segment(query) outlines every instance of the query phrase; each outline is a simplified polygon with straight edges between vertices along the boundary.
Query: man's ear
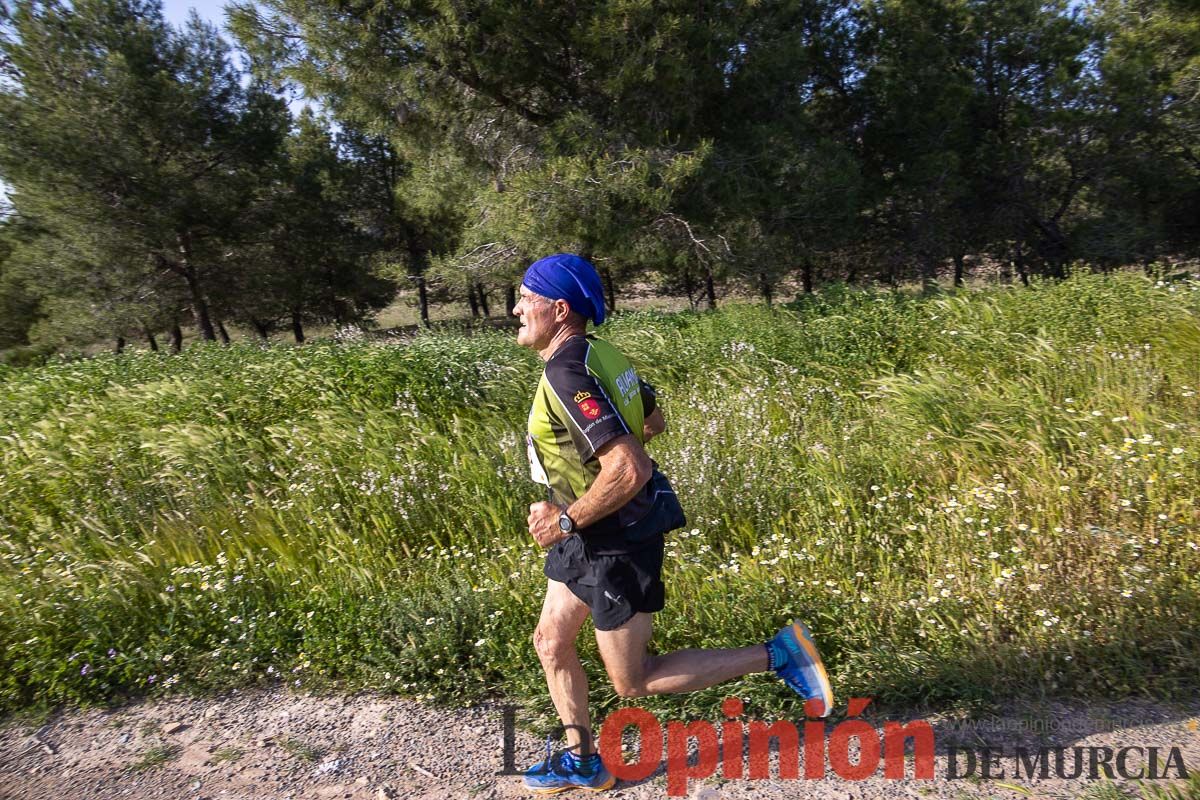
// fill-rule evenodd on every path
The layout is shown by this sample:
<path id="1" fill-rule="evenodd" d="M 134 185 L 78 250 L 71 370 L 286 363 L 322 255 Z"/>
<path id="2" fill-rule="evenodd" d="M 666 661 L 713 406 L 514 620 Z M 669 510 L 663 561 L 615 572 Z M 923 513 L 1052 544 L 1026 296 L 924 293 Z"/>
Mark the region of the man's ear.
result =
<path id="1" fill-rule="evenodd" d="M 564 322 L 570 317 L 571 309 L 568 302 L 561 299 L 554 300 L 555 308 L 555 322 Z"/>

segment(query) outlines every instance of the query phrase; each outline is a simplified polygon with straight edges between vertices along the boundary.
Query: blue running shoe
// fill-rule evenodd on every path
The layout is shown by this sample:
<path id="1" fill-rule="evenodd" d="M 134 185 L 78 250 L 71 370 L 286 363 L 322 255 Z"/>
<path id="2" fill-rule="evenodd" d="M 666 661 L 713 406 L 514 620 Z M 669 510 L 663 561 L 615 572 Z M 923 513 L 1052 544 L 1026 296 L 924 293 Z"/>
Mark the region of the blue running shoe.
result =
<path id="1" fill-rule="evenodd" d="M 535 794 L 551 794 L 574 789 L 582 789 L 595 792 L 603 791 L 612 788 L 617 781 L 597 757 L 598 767 L 591 775 L 584 775 L 578 771 L 569 752 L 564 751 L 555 760 L 552 748 L 552 739 L 547 738 L 545 760 L 525 771 L 523 780 L 524 786 Z"/>
<path id="2" fill-rule="evenodd" d="M 807 700 L 817 700 L 824 704 L 819 716 L 827 716 L 833 708 L 833 694 L 826 670 L 809 630 L 802 622 L 795 621 L 781 629 L 766 645 L 770 658 L 770 666 L 789 687 Z"/>

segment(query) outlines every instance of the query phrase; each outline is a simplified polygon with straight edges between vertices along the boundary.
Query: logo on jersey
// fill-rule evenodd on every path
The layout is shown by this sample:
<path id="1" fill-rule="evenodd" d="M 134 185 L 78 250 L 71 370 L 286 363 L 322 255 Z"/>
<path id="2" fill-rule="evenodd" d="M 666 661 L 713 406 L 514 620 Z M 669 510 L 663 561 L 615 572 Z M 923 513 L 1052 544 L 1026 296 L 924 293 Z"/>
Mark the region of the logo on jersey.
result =
<path id="1" fill-rule="evenodd" d="M 584 392 L 579 393 L 587 396 L 584 399 L 576 401 L 580 410 L 586 418 L 593 420 L 597 419 L 601 414 L 601 408 L 596 400 L 592 398 L 589 393 Z"/>
<path id="2" fill-rule="evenodd" d="M 632 402 L 639 390 L 639 380 L 633 368 L 631 367 L 616 377 L 616 384 L 622 398 L 623 402 L 627 405 Z"/>
<path id="3" fill-rule="evenodd" d="M 598 403 L 587 390 L 581 390 L 574 395 L 573 399 L 586 418 L 594 420 L 601 414 L 601 409 Z"/>

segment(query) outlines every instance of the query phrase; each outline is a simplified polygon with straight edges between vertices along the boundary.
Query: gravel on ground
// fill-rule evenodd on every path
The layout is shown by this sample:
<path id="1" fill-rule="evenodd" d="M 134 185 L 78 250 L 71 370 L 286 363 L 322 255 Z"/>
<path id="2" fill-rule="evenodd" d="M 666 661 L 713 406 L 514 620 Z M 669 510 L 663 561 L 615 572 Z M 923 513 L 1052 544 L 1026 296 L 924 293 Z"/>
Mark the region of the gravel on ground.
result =
<path id="1" fill-rule="evenodd" d="M 454 710 L 378 694 L 318 696 L 274 688 L 238 691 L 214 698 L 168 697 L 110 709 L 64 710 L 36 723 L 17 717 L 0 722 L 0 798 L 15 800 L 100 800 L 104 798 L 184 798 L 188 800 L 311 799 L 397 800 L 401 798 L 485 800 L 528 796 L 517 775 L 504 775 L 502 703 Z M 1140 700 L 1097 703 L 1068 702 L 1018 703 L 999 715 L 970 719 L 950 714 L 865 716 L 883 741 L 884 722 L 923 719 L 931 724 L 937 742 L 933 780 L 913 779 L 911 760 L 904 780 L 885 779 L 882 765 L 870 778 L 854 781 L 836 776 L 828 759 L 824 779 L 792 779 L 778 779 L 778 751 L 771 754 L 771 780 L 725 779 L 720 774 L 687 782 L 686 797 L 703 799 L 790 798 L 889 800 L 896 798 L 1074 798 L 1097 793 L 1097 781 L 1087 780 L 1091 758 L 1104 759 L 1104 748 L 1111 748 L 1110 767 L 1122 748 L 1142 748 L 1127 751 L 1126 773 L 1146 767 L 1150 748 L 1157 748 L 1160 772 L 1174 756 L 1189 770 L 1200 770 L 1200 702 L 1177 704 Z M 1073 779 L 1054 776 L 1055 751 L 1049 751 L 1050 777 L 1016 775 L 1018 746 L 1035 755 L 1045 748 L 1063 747 L 1065 769 L 1073 769 L 1075 748 L 1081 748 L 1084 776 Z M 619 783 L 603 796 L 633 800 L 668 797 L 668 771 L 662 766 L 646 780 Z M 540 760 L 545 744 L 518 726 L 511 750 L 516 766 L 523 768 Z M 953 747 L 961 773 L 969 751 L 977 760 L 975 776 L 950 780 L 947 772 Z M 998 753 L 989 778 L 979 776 L 984 746 Z M 849 739 L 851 764 L 858 758 L 858 739 Z M 825 737 L 831 750 L 832 723 Z"/>

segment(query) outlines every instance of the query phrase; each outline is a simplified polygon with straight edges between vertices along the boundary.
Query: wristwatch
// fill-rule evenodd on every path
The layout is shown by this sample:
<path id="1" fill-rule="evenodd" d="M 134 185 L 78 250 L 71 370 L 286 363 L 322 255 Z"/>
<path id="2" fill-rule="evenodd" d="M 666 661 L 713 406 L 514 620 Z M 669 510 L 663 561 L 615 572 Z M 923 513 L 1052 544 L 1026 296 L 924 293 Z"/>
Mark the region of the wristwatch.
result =
<path id="1" fill-rule="evenodd" d="M 576 528 L 575 523 L 568 515 L 565 510 L 560 515 L 558 522 L 559 527 L 561 532 L 568 535 L 574 533 Z"/>

